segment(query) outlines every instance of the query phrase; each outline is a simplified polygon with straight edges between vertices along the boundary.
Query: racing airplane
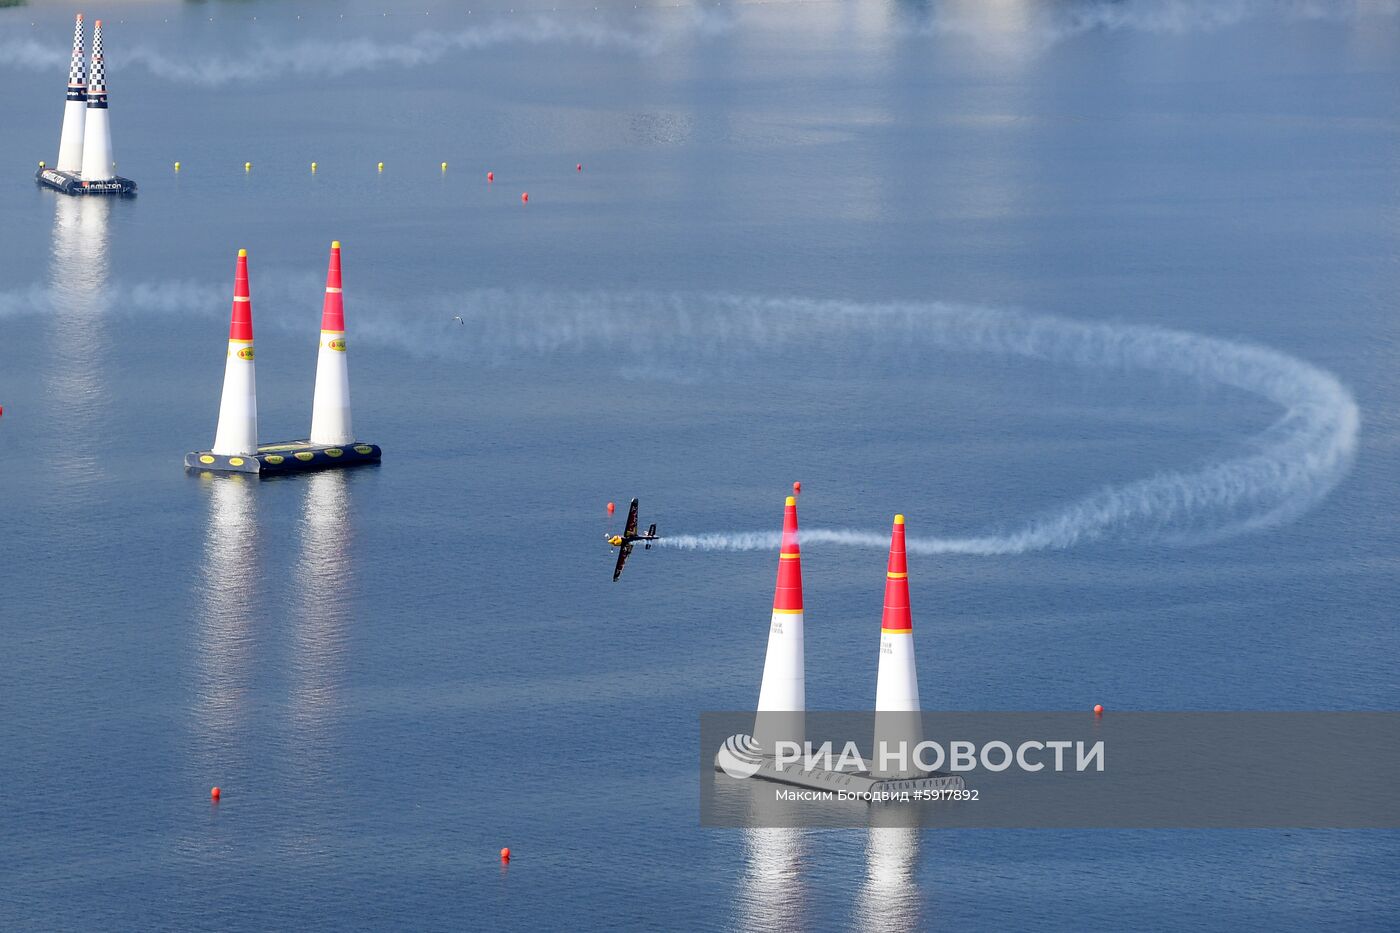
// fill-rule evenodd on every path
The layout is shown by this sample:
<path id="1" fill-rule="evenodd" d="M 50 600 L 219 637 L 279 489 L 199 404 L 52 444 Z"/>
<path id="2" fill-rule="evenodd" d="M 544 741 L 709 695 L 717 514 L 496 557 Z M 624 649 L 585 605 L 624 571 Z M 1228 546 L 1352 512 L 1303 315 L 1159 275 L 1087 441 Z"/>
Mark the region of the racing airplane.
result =
<path id="1" fill-rule="evenodd" d="M 620 548 L 613 576 L 614 583 L 618 580 L 636 541 L 645 541 L 645 549 L 650 549 L 652 541 L 657 540 L 656 524 L 652 523 L 645 534 L 638 533 L 638 501 L 635 497 L 631 502 L 626 524 L 622 534 L 606 536 L 610 546 Z"/>

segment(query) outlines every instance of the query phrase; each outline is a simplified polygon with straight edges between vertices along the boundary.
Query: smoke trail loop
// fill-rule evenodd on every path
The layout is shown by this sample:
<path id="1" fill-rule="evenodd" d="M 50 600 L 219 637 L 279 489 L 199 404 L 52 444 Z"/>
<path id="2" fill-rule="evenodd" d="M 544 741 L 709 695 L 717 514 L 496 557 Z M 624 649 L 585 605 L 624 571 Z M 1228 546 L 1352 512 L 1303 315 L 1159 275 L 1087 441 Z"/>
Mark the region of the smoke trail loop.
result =
<path id="1" fill-rule="evenodd" d="M 1354 399 L 1333 374 L 1286 354 L 1247 343 L 1148 326 L 1074 321 L 1060 317 L 937 302 L 876 304 L 721 294 L 691 295 L 644 292 L 565 293 L 490 289 L 431 296 L 359 293 L 352 313 L 354 342 L 398 347 L 408 353 L 469 360 L 487 366 L 525 359 L 604 354 L 640 378 L 701 379 L 774 356 L 824 353 L 832 347 L 878 359 L 942 350 L 1029 359 L 1093 371 L 1152 374 L 1251 394 L 1278 407 L 1278 417 L 1251 437 L 1243 454 L 1092 490 L 1074 502 L 1032 516 L 1018 526 L 962 538 L 910 537 L 906 545 L 912 554 L 1013 554 L 1106 541 L 1198 544 L 1283 524 L 1319 504 L 1345 476 L 1354 460 L 1361 417 Z M 227 314 L 227 289 L 188 281 L 108 287 L 103 312 L 112 316 L 167 314 L 189 321 L 193 309 L 215 318 Z M 259 307 L 303 304 L 313 321 L 319 293 L 316 278 L 273 271 L 258 274 Z M 775 549 L 778 536 L 769 532 L 729 532 L 664 537 L 664 546 L 701 550 Z M 887 536 L 854 529 L 808 529 L 802 541 L 817 546 L 884 547 Z M 56 296 L 42 288 L 0 293 L 0 318 L 52 308 Z M 302 319 L 285 313 L 272 319 L 283 329 Z"/>

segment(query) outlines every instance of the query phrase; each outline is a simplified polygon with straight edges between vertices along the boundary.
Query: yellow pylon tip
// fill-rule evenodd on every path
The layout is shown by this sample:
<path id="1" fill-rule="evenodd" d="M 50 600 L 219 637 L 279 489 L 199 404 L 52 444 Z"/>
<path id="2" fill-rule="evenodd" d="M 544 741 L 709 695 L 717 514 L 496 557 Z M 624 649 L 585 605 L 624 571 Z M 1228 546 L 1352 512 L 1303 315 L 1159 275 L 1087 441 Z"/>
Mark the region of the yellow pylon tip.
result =
<path id="1" fill-rule="evenodd" d="M 894 518 L 894 523 L 902 526 L 905 522 L 905 518 L 903 514 L 897 514 Z"/>
<path id="2" fill-rule="evenodd" d="M 795 506 L 796 502 L 796 498 L 793 496 L 787 496 L 785 504 L 787 506 Z"/>
<path id="3" fill-rule="evenodd" d="M 341 242 L 337 240 L 332 242 L 331 247 L 333 249 L 341 249 Z"/>
<path id="4" fill-rule="evenodd" d="M 239 258 L 247 258 L 247 249 L 239 249 L 238 254 Z"/>

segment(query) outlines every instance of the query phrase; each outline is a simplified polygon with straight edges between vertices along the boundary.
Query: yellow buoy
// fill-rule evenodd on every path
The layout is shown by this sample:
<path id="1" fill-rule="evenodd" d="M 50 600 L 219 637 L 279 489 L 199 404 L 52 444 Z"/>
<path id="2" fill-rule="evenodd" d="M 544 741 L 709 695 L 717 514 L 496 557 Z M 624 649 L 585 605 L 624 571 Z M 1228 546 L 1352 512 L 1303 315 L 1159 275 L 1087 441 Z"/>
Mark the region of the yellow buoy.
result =
<path id="1" fill-rule="evenodd" d="M 384 163 L 382 161 L 377 164 L 377 168 L 379 172 L 382 172 L 384 167 Z"/>
<path id="2" fill-rule="evenodd" d="M 245 163 L 245 172 L 250 172 L 252 163 L 249 161 Z"/>
<path id="3" fill-rule="evenodd" d="M 42 169 L 46 168 L 46 163 L 43 159 L 38 162 L 38 168 Z"/>
<path id="4" fill-rule="evenodd" d="M 445 160 L 441 164 L 441 170 L 445 172 L 447 170 L 448 164 Z"/>
<path id="5" fill-rule="evenodd" d="M 313 161 L 310 165 L 310 169 L 314 174 L 317 170 L 318 166 L 317 162 Z"/>
<path id="6" fill-rule="evenodd" d="M 179 172 L 182 164 L 178 161 L 176 161 L 173 165 L 174 171 Z"/>

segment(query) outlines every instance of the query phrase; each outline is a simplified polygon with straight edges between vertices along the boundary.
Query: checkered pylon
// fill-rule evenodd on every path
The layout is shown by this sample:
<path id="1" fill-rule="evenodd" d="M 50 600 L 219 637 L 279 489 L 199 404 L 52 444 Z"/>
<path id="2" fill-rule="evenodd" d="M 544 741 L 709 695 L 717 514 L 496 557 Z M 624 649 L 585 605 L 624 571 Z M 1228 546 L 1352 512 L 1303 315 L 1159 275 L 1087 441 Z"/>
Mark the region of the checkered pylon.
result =
<path id="1" fill-rule="evenodd" d="M 76 16 L 69 81 L 70 99 L 82 99 L 81 96 L 73 98 L 71 92 L 77 90 L 80 94 L 85 87 L 85 74 L 83 48 L 83 17 L 81 13 Z"/>
<path id="2" fill-rule="evenodd" d="M 106 92 L 102 41 L 101 20 L 97 20 L 94 26 L 89 90 L 94 94 L 101 94 Z"/>

